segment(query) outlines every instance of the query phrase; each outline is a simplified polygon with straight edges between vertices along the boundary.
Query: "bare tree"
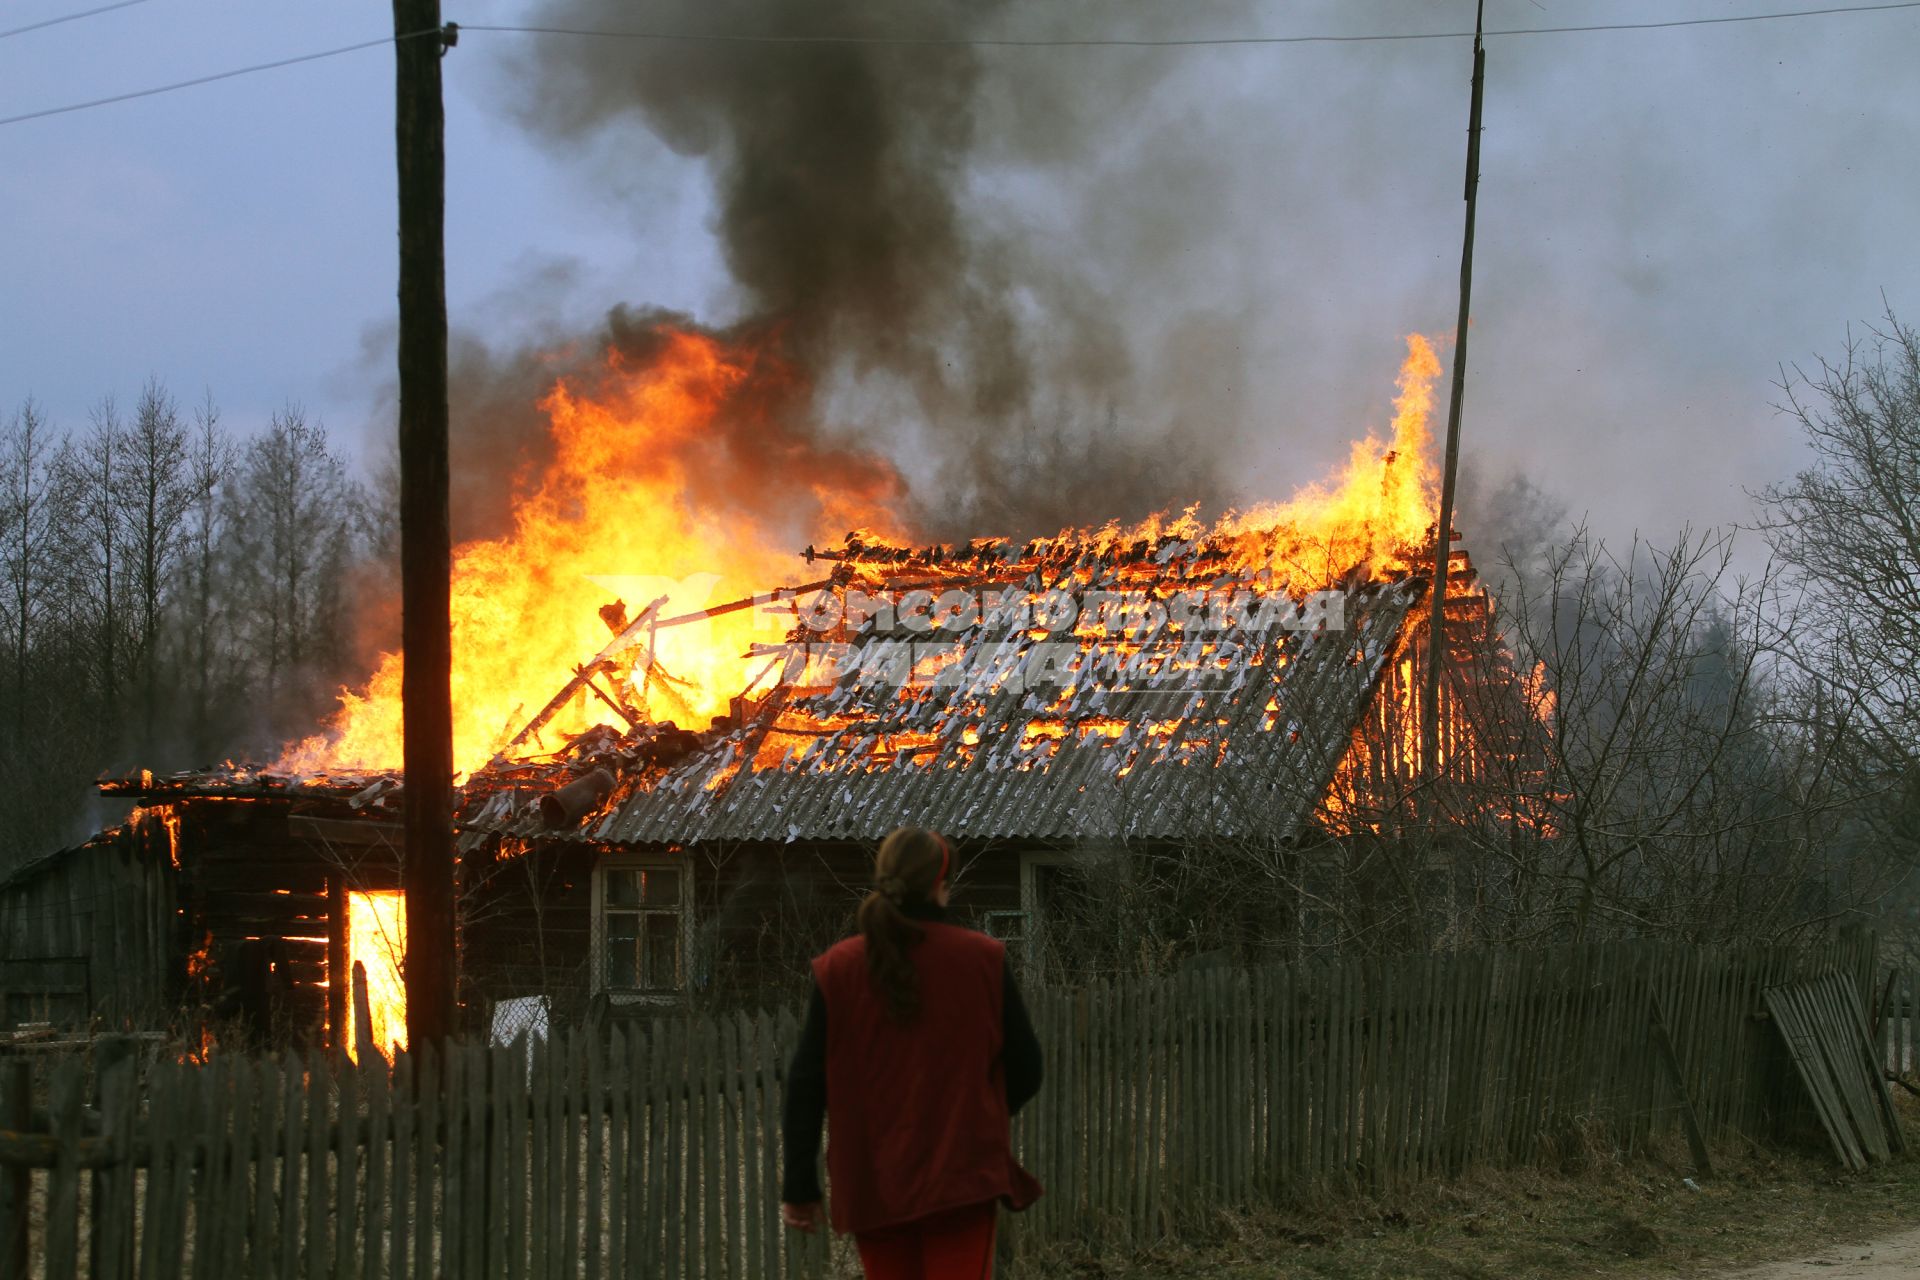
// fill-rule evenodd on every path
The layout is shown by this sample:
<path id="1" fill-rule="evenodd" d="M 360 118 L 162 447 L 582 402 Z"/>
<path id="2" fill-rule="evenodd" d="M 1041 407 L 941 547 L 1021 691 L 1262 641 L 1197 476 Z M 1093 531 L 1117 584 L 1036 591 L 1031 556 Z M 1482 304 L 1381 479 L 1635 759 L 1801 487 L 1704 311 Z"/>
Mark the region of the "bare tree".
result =
<path id="1" fill-rule="evenodd" d="M 159 706 L 159 661 L 163 618 L 183 544 L 184 527 L 194 502 L 188 438 L 173 397 L 156 378 L 148 378 L 122 442 L 122 459 L 114 480 L 125 529 L 129 592 L 128 657 L 140 687 L 141 747 L 150 750 L 154 747 Z"/>
<path id="2" fill-rule="evenodd" d="M 95 404 L 88 433 L 55 455 L 56 503 L 63 512 L 56 525 L 64 544 L 61 557 L 63 588 L 74 633 L 84 652 L 82 676 L 93 699 L 91 725 L 108 743 L 116 739 L 123 723 L 122 676 L 126 647 L 125 616 L 127 517 L 122 505 L 125 428 L 111 394 Z"/>
<path id="3" fill-rule="evenodd" d="M 1882 797 L 1850 764 L 1855 747 L 1828 703 L 1779 659 L 1788 603 L 1771 573 L 1746 581 L 1732 575 L 1732 534 L 1686 533 L 1664 550 L 1636 541 L 1620 556 L 1579 530 L 1506 566 L 1498 610 L 1469 595 L 1449 605 L 1441 830 L 1413 821 L 1418 668 L 1425 661 L 1422 629 L 1405 629 L 1368 709 L 1353 733 L 1311 827 L 1295 834 L 1274 822 L 1274 797 L 1298 788 L 1270 770 L 1216 769 L 1198 813 L 1231 813 L 1236 836 L 1072 850 L 1043 927 L 1057 962 L 1071 969 L 1150 970 L 1226 956 L 1241 960 L 1331 952 L 1376 954 L 1483 945 L 1527 946 L 1629 935 L 1701 942 L 1790 938 L 1872 909 L 1902 868 L 1861 826 Z"/>
<path id="4" fill-rule="evenodd" d="M 1783 411 L 1800 425 L 1815 461 L 1787 483 L 1760 492 L 1761 529 L 1809 606 L 1800 616 L 1807 625 L 1789 635 L 1802 668 L 1820 677 L 1854 709 L 1893 762 L 1910 767 L 1920 752 L 1920 546 L 1920 335 L 1889 313 L 1882 327 L 1870 328 L 1864 341 L 1850 335 L 1839 361 L 1822 360 L 1812 373 L 1796 367 L 1782 376 Z"/>
<path id="5" fill-rule="evenodd" d="M 196 760 L 205 760 L 213 745 L 215 666 L 223 637 L 219 585 L 223 543 L 227 529 L 227 509 L 220 498 L 235 466 L 235 446 L 220 424 L 220 411 L 209 390 L 194 413 L 194 430 L 188 444 L 185 472 L 189 502 L 184 519 L 183 585 L 178 598 L 182 624 L 181 644 L 187 697 L 187 739 Z"/>
<path id="6" fill-rule="evenodd" d="M 5 436 L 0 439 L 0 481 L 4 481 L 4 497 L 0 499 L 0 575 L 4 575 L 4 615 L 10 683 L 9 731 L 15 745 L 28 741 L 30 679 L 39 633 L 53 579 L 49 460 L 53 434 L 38 405 L 30 396 L 7 424 Z"/>
<path id="7" fill-rule="evenodd" d="M 54 433 L 39 403 L 29 399 L 0 426 L 0 745 L 0 867 L 85 834 L 92 779 L 104 768 L 205 762 L 219 752 L 271 751 L 289 736 L 306 730 L 346 670 L 343 599 L 371 530 L 364 501 L 319 427 L 294 408 L 279 414 L 241 451 L 209 394 L 189 417 L 154 377 L 125 417 L 110 396 L 101 400 L 77 438 Z"/>
<path id="8" fill-rule="evenodd" d="M 316 685 L 329 681 L 342 649 L 339 591 L 355 551 L 354 522 L 359 497 L 340 458 L 331 451 L 324 426 L 310 421 L 297 406 L 273 414 L 266 431 L 248 444 L 240 456 L 230 491 L 233 559 L 239 584 L 235 624 L 267 708 L 278 716 L 301 720 L 316 711 Z"/>
<path id="9" fill-rule="evenodd" d="M 1481 922 L 1474 932 L 1507 938 L 1657 933 L 1702 940 L 1781 935 L 1864 906 L 1878 890 L 1870 861 L 1854 861 L 1830 839 L 1833 825 L 1862 798 L 1835 769 L 1831 742 L 1809 732 L 1793 684 L 1780 678 L 1775 647 L 1783 603 L 1771 572 L 1749 581 L 1731 576 L 1732 535 L 1684 533 L 1670 550 L 1635 543 L 1623 558 L 1581 533 L 1530 574 L 1515 573 L 1507 636 L 1522 671 L 1532 670 L 1539 727 L 1526 758 L 1540 765 L 1516 795 L 1481 794 L 1460 829 L 1472 834 Z"/>
<path id="10" fill-rule="evenodd" d="M 1889 308 L 1882 322 L 1848 338 L 1839 359 L 1782 371 L 1780 409 L 1801 428 L 1814 462 L 1789 481 L 1759 493 L 1760 526 L 1802 600 L 1793 627 L 1781 627 L 1781 640 L 1799 675 L 1812 733 L 1846 754 L 1848 774 L 1877 789 L 1877 802 L 1855 815 L 1850 833 L 1857 841 L 1882 847 L 1909 872 L 1920 859 L 1920 335 Z"/>

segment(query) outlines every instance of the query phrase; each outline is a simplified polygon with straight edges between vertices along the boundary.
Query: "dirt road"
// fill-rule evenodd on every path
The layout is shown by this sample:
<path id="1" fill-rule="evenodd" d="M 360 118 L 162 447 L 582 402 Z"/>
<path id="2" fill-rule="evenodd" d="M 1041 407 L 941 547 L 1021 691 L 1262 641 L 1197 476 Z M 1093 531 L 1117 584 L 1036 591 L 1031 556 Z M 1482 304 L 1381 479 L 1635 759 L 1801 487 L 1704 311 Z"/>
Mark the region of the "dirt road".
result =
<path id="1" fill-rule="evenodd" d="M 1824 1280 L 1909 1280 L 1920 1275 L 1920 1227 L 1862 1244 L 1830 1246 L 1806 1251 L 1793 1261 L 1772 1263 L 1749 1269 L 1726 1273 L 1721 1280 L 1806 1280 L 1810 1277 L 1820 1277 Z"/>

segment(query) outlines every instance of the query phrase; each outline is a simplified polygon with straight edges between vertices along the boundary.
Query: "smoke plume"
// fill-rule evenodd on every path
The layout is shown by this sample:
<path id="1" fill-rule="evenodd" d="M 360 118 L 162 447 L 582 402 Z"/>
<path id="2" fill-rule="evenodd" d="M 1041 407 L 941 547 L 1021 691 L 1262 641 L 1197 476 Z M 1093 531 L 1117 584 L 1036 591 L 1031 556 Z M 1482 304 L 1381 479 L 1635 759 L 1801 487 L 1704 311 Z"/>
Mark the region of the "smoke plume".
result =
<path id="1" fill-rule="evenodd" d="M 788 453 L 811 440 L 849 460 L 852 440 L 897 461 L 914 488 L 901 516 L 926 536 L 1033 532 L 1220 497 L 1217 468 L 1229 413 L 1196 432 L 1166 410 L 1175 379 L 1158 378 L 1155 396 L 1140 395 L 1113 275 L 1073 267 L 1071 229 L 1039 230 L 1004 216 L 992 193 L 1036 166 L 1070 165 L 1102 135 L 1102 119 L 1061 87 L 999 75 L 968 45 L 754 44 L 554 37 L 532 43 L 513 70 L 521 121 L 557 152 L 640 166 L 659 143 L 702 162 L 712 181 L 713 230 L 736 291 L 736 313 L 720 323 L 771 340 L 794 375 L 778 413 Z M 679 1 L 648 8 L 646 26 L 675 32 L 877 36 L 897 32 L 939 42 L 987 33 L 1008 14 L 1005 0 L 917 0 L 880 9 L 846 0 L 794 7 L 765 0 Z M 555 350 L 589 355 L 618 337 L 637 312 L 615 312 L 607 332 L 509 354 L 465 344 L 456 353 L 456 379 L 476 416 L 517 437 L 527 383 L 552 374 Z M 540 26 L 618 29 L 623 16 L 589 0 L 551 0 L 534 19 Z M 1149 92 L 1163 64 L 1135 59 L 1104 62 L 1100 98 Z M 1206 345 L 1211 385 L 1234 387 L 1233 349 L 1198 321 L 1175 338 Z M 1156 193 L 1137 192 L 1139 234 L 1179 218 Z M 1102 29 L 1123 31 L 1139 18 L 1117 7 L 1102 11 Z M 1206 414 L 1219 400 L 1215 393 L 1185 406 Z M 506 457 L 483 426 L 486 457 Z"/>

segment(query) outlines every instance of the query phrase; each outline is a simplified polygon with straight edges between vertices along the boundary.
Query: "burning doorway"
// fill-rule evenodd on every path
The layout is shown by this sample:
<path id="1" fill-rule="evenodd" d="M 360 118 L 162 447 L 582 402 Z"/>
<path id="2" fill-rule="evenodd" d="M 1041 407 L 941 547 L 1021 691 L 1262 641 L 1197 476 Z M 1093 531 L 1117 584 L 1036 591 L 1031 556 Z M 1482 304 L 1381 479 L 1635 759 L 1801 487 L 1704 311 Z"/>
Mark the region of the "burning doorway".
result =
<path id="1" fill-rule="evenodd" d="M 406 941 L 405 894 L 396 891 L 352 892 L 348 894 L 347 940 L 352 972 L 357 969 L 365 973 L 368 1013 L 367 1041 L 384 1053 L 406 1044 L 406 1003 L 403 970 Z M 356 1000 L 348 998 L 347 1034 L 341 1039 L 348 1053 L 356 1058 L 362 1037 Z"/>

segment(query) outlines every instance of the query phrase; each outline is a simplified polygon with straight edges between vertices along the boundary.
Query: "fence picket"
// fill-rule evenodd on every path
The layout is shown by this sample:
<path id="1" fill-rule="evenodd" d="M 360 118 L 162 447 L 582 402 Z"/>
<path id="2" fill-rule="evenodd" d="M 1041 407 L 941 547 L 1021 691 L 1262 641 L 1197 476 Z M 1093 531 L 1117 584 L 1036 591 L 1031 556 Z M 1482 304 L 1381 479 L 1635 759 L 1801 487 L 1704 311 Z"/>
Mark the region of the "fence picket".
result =
<path id="1" fill-rule="evenodd" d="M 463 1045 L 446 1044 L 441 1059 L 442 1081 L 439 1130 L 441 1134 L 439 1174 L 437 1181 L 441 1199 L 439 1265 L 441 1274 L 463 1276 L 471 1273 L 466 1251 L 468 1224 L 473 1208 L 465 1167 L 469 1142 L 466 1099 L 473 1091 L 468 1077 L 469 1055 Z"/>
<path id="2" fill-rule="evenodd" d="M 760 1065 L 753 1040 L 753 1022 L 743 1015 L 735 1015 L 723 1024 L 732 1044 L 733 1099 L 737 1108 L 733 1138 L 738 1150 L 728 1160 L 728 1185 L 739 1188 L 735 1226 L 732 1276 L 749 1280 L 756 1274 L 755 1261 L 760 1255 L 760 1231 L 766 1222 L 766 1200 L 760 1191 Z"/>
<path id="3" fill-rule="evenodd" d="M 390 1077 L 387 1063 L 376 1054 L 368 1053 L 363 1056 L 360 1075 L 366 1093 L 367 1136 L 365 1166 L 365 1202 L 361 1273 L 362 1280 L 383 1280 L 385 1256 L 382 1244 L 387 1228 L 387 1173 L 390 1159 L 389 1128 L 389 1105 Z"/>
<path id="4" fill-rule="evenodd" d="M 361 1140 L 357 1130 L 361 1114 L 359 1073 L 342 1061 L 336 1067 L 336 1109 L 338 1122 L 332 1129 L 332 1160 L 335 1191 L 334 1236 L 331 1248 L 333 1280 L 354 1280 L 357 1260 L 355 1246 L 359 1233 L 359 1160 Z"/>
<path id="5" fill-rule="evenodd" d="M 630 1096 L 628 1027 L 615 1023 L 608 1041 L 605 1079 L 607 1113 L 606 1272 L 614 1280 L 620 1280 L 627 1275 L 626 1252 L 630 1224 L 627 1167 L 630 1137 L 628 1104 Z"/>
<path id="6" fill-rule="evenodd" d="M 133 1276 L 135 1204 L 132 1167 L 96 1170 L 92 1180 L 91 1272 L 93 1280 Z M 135 1091 L 135 1063 L 126 1055 L 110 1066 L 102 1066 L 96 1058 L 97 1088 L 105 1137 L 122 1154 L 130 1148 L 137 1107 Z"/>
<path id="7" fill-rule="evenodd" d="M 506 1199 L 502 1240 L 505 1280 L 526 1280 L 529 1263 L 529 1210 L 531 1113 L 536 1102 L 530 1084 L 536 1045 L 532 1032 L 524 1029 L 501 1054 L 499 1080 L 500 1102 L 505 1132 Z"/>
<path id="8" fill-rule="evenodd" d="M 206 1131 L 206 1163 L 198 1187 L 200 1200 L 196 1209 L 193 1277 L 198 1280 L 234 1275 L 238 1268 L 227 1262 L 227 1243 L 235 1234 L 231 1226 L 233 1209 L 245 1194 L 244 1181 L 236 1188 L 236 1171 L 248 1168 L 243 1159 L 236 1158 L 236 1144 L 233 1135 L 250 1105 L 250 1095 L 241 1094 L 245 1065 L 228 1059 L 217 1059 L 207 1069 L 209 1096 L 209 1125 Z"/>
<path id="9" fill-rule="evenodd" d="M 549 1190 L 553 1180 L 550 1133 L 552 1126 L 551 1098 L 557 1042 L 551 1034 L 529 1042 L 531 1057 L 528 1105 L 528 1180 L 530 1199 L 526 1220 L 528 1236 L 528 1273 L 533 1280 L 548 1280 L 552 1247 L 549 1237 L 558 1224 L 549 1204 Z"/>
<path id="10" fill-rule="evenodd" d="M 327 1135 L 330 1100 L 330 1073 L 319 1051 L 311 1049 L 306 1058 L 303 1073 L 305 1092 L 305 1144 L 304 1151 L 307 1219 L 305 1229 L 305 1246 L 300 1252 L 303 1276 L 308 1280 L 323 1280 L 332 1269 L 332 1239 L 328 1229 L 328 1217 L 333 1207 L 327 1155 Z"/>
<path id="11" fill-rule="evenodd" d="M 602 1224 L 606 1205 L 603 1161 L 605 1142 L 606 1102 L 606 1072 L 603 1056 L 607 1043 L 598 1035 L 589 1033 L 585 1047 L 586 1061 L 585 1126 L 586 1148 L 586 1192 L 583 1231 L 583 1249 L 586 1280 L 600 1280 L 602 1259 Z"/>
<path id="12" fill-rule="evenodd" d="M 415 1056 L 408 1051 L 395 1054 L 391 1094 L 393 1118 L 392 1164 L 388 1185 L 391 1205 L 390 1226 L 389 1273 L 397 1280 L 412 1275 L 410 1250 L 414 1184 L 413 1175 L 414 1151 L 419 1123 L 418 1094 Z"/>
<path id="13" fill-rule="evenodd" d="M 196 1068 L 177 1068 L 174 1073 L 178 1088 L 178 1103 L 170 1108 L 174 1113 L 174 1131 L 168 1154 L 169 1183 L 162 1201 L 162 1217 L 159 1223 L 160 1258 L 164 1260 L 161 1273 L 178 1277 L 186 1254 L 196 1172 L 196 1161 L 204 1120 L 205 1093 L 201 1072 Z"/>
<path id="14" fill-rule="evenodd" d="M 80 1176 L 78 1158 L 84 1079 L 80 1063 L 70 1059 L 58 1062 L 53 1069 L 49 1087 L 49 1108 L 52 1134 L 61 1144 L 48 1181 L 45 1238 L 46 1280 L 74 1280 L 78 1265 L 79 1199 Z"/>
<path id="15" fill-rule="evenodd" d="M 162 1258 L 172 1185 L 176 1174 L 175 1154 L 179 1136 L 179 1111 L 175 1105 L 158 1108 L 149 1118 L 149 1161 L 139 1216 L 139 1273 L 144 1276 L 156 1275 Z M 152 1087 L 158 1093 L 171 1093 L 177 1086 L 172 1068 L 162 1067 L 154 1073 Z M 129 1237 L 135 1224 L 128 1222 Z M 134 1240 L 128 1238 L 129 1251 Z"/>
<path id="16" fill-rule="evenodd" d="M 665 1256 L 662 1274 L 670 1280 L 693 1273 L 690 1265 L 683 1270 L 681 1247 L 688 1206 L 684 1197 L 685 1141 L 684 1117 L 687 1103 L 686 1081 L 688 1076 L 685 1039 L 682 1027 L 675 1025 L 668 1030 L 668 1050 L 664 1071 L 657 1084 L 666 1120 L 664 1159 L 661 1182 L 664 1198 Z"/>
<path id="17" fill-rule="evenodd" d="M 763 1198 L 761 1251 L 757 1274 L 772 1278 L 780 1275 L 780 1238 L 784 1229 L 778 1218 L 780 1198 L 779 1075 L 785 1068 L 772 1017 L 763 1010 L 754 1019 L 754 1033 L 759 1069 L 759 1141 Z"/>
<path id="18" fill-rule="evenodd" d="M 442 1151 L 442 1108 L 445 1061 L 440 1049 L 430 1041 L 414 1052 L 414 1108 L 416 1117 L 414 1161 L 415 1189 L 414 1215 L 416 1223 L 413 1275 L 421 1277 L 437 1275 L 436 1244 L 444 1221 L 439 1194 L 444 1165 Z"/>
<path id="19" fill-rule="evenodd" d="M 275 1273 L 282 1280 L 291 1280 L 298 1272 L 302 1218 L 300 1212 L 304 1165 L 297 1154 L 303 1150 L 306 1117 L 303 1081 L 304 1068 L 296 1054 L 289 1052 L 280 1061 L 281 1128 L 274 1148 L 280 1174 L 280 1206 Z"/>
<path id="20" fill-rule="evenodd" d="M 484 1043 L 466 1045 L 461 1049 L 468 1061 L 467 1072 L 468 1082 L 465 1177 L 468 1207 L 464 1251 L 466 1276 L 485 1278 L 495 1275 L 489 1249 L 498 1211 L 499 1191 L 498 1163 L 494 1155 L 498 1141 L 492 1122 L 495 1081 L 491 1066 L 495 1055 Z"/>

